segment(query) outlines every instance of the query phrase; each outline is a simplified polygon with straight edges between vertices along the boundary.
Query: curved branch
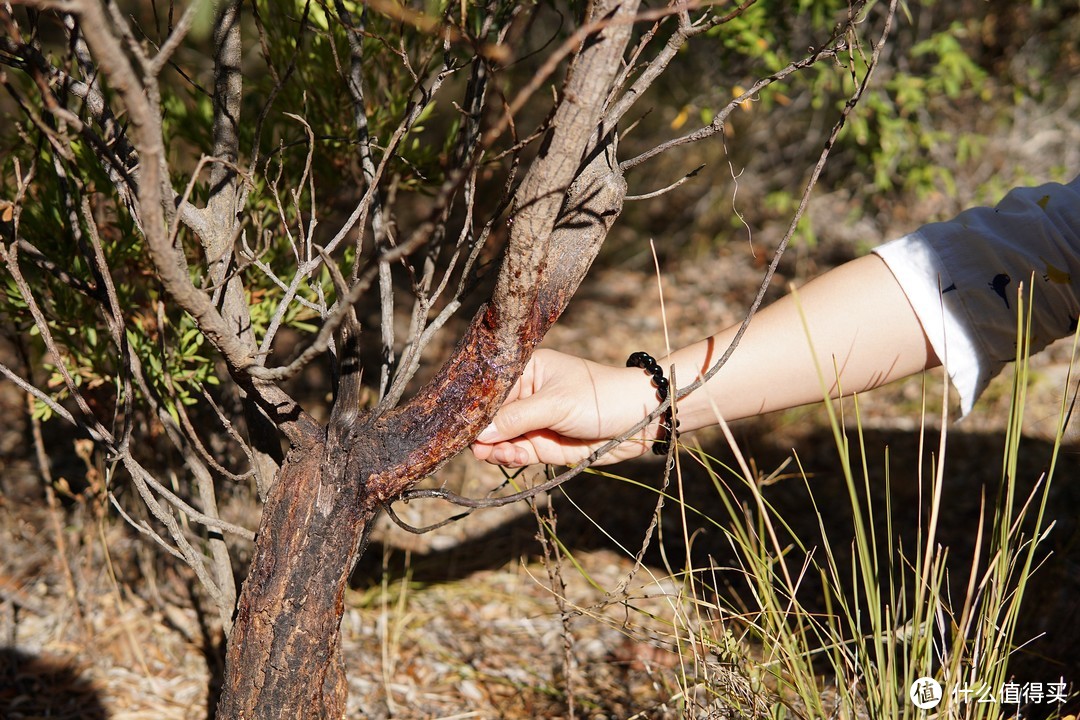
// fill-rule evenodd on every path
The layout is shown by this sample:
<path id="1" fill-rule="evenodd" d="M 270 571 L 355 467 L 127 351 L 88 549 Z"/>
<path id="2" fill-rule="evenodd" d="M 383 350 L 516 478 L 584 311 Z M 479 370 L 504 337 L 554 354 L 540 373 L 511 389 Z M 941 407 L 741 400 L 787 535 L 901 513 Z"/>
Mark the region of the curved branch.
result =
<path id="1" fill-rule="evenodd" d="M 243 376 L 256 360 L 239 339 L 236 332 L 213 305 L 209 297 L 192 283 L 182 250 L 169 242 L 166 206 L 173 196 L 165 169 L 165 148 L 162 134 L 160 110 L 149 100 L 157 94 L 138 77 L 125 49 L 111 29 L 101 4 L 93 0 L 82 0 L 70 6 L 80 19 L 80 27 L 105 76 L 123 100 L 131 122 L 131 141 L 141 160 L 137 196 L 142 228 L 153 264 L 166 292 L 182 310 L 190 314 L 206 337 L 222 355 L 234 376 Z"/>
<path id="2" fill-rule="evenodd" d="M 660 154 L 677 147 L 701 141 L 722 131 L 728 118 L 735 108 L 750 100 L 762 90 L 770 85 L 786 78 L 797 71 L 807 68 L 826 58 L 834 58 L 845 49 L 844 45 L 835 35 L 830 45 L 814 52 L 805 58 L 791 63 L 783 69 L 772 75 L 760 79 L 744 93 L 733 99 L 716 114 L 710 124 L 679 137 L 671 139 L 621 163 L 621 167 L 624 172 Z"/>
<path id="3" fill-rule="evenodd" d="M 585 27 L 603 27 L 594 39 L 584 44 L 568 72 L 567 85 L 539 154 L 517 191 L 508 249 L 490 303 L 480 309 L 452 356 L 435 377 L 406 404 L 377 417 L 369 418 L 355 432 L 366 440 L 369 422 L 382 440 L 386 470 L 367 480 L 374 503 L 381 504 L 431 472 L 460 450 L 489 421 L 548 328 L 558 318 L 584 276 L 622 206 L 626 186 L 617 167 L 615 134 L 601 125 L 603 105 L 619 67 L 638 1 L 595 2 Z"/>
<path id="4" fill-rule="evenodd" d="M 626 197 L 624 201 L 635 201 L 651 199 L 661 196 L 677 188 L 698 174 L 704 167 L 705 167 L 704 163 L 685 175 L 681 178 L 665 187 L 648 193 Z"/>

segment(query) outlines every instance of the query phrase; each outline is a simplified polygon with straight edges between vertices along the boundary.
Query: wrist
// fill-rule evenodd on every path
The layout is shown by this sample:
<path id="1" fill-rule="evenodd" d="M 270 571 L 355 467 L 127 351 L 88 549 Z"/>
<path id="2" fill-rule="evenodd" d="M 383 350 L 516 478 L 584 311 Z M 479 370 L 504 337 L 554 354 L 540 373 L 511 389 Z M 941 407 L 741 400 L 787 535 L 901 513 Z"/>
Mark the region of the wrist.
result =
<path id="1" fill-rule="evenodd" d="M 642 351 L 631 353 L 625 364 L 630 368 L 637 368 L 643 371 L 648 381 L 648 385 L 654 389 L 655 405 L 647 402 L 647 414 L 655 413 L 656 405 L 661 405 L 668 401 L 673 388 L 661 365 L 650 355 Z M 677 434 L 671 403 L 645 428 L 644 437 L 646 441 L 651 440 L 651 448 L 654 454 L 666 455 Z"/>

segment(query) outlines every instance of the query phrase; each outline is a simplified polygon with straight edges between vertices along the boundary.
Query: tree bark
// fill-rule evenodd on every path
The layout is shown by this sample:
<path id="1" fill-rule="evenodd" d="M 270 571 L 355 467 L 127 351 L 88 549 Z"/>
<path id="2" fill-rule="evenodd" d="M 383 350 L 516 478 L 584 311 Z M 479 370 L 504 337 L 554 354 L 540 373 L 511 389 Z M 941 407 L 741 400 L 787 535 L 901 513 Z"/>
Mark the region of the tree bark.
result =
<path id="1" fill-rule="evenodd" d="M 346 485 L 340 482 L 340 464 L 326 454 L 326 442 L 316 441 L 306 448 L 297 448 L 287 460 L 267 502 L 250 573 L 244 585 L 243 597 L 229 643 L 226 682 L 218 709 L 218 718 L 343 718 L 347 689 L 339 642 L 344 589 L 350 567 L 340 560 L 353 557 L 374 511 L 358 513 L 362 484 Z"/>
<path id="2" fill-rule="evenodd" d="M 358 415 L 359 370 L 347 365 L 342 370 L 338 394 L 326 434 L 310 431 L 294 445 L 271 492 L 262 518 L 251 568 L 242 593 L 227 656 L 224 688 L 218 711 L 218 718 L 341 718 L 345 710 L 346 684 L 339 640 L 345 586 L 378 509 L 462 450 L 495 413 L 541 338 L 566 307 L 621 208 L 626 188 L 615 159 L 615 134 L 600 126 L 604 105 L 620 65 L 638 0 L 609 0 L 591 4 L 589 20 L 610 20 L 583 45 L 572 66 L 545 146 L 519 188 L 510 243 L 491 302 L 480 309 L 452 356 L 434 379 L 405 405 L 380 415 Z M 347 363 L 356 361 L 355 348 L 343 353 Z M 353 331 L 347 329 L 346 342 L 355 342 Z"/>

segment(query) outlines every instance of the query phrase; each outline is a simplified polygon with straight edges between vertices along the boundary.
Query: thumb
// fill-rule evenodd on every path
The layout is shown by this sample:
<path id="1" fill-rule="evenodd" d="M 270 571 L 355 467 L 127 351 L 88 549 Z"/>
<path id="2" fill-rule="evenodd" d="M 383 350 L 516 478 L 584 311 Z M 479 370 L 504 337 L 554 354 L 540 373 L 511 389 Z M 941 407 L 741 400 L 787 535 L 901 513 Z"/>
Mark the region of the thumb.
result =
<path id="1" fill-rule="evenodd" d="M 549 428 L 557 419 L 557 411 L 542 393 L 506 403 L 498 412 L 492 422 L 476 438 L 477 442 L 491 444 L 513 439 L 535 430 Z"/>

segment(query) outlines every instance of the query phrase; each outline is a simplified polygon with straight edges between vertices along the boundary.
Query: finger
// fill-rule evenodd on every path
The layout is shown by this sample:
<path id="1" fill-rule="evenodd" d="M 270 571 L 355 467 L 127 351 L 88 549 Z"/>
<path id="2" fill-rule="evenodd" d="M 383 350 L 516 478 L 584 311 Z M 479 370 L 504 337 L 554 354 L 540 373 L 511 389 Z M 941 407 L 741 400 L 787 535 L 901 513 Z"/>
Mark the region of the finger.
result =
<path id="1" fill-rule="evenodd" d="M 476 437 L 478 443 L 493 444 L 517 438 L 537 430 L 545 430 L 553 426 L 561 417 L 561 412 L 558 408 L 558 402 L 541 393 L 505 404 L 497 413 L 492 423 Z"/>
<path id="2" fill-rule="evenodd" d="M 475 443 L 470 446 L 475 457 L 479 460 L 507 467 L 519 467 L 541 463 L 535 452 L 528 449 L 528 444 L 518 445 L 511 443 L 499 443 L 495 444 Z"/>
<path id="3" fill-rule="evenodd" d="M 471 451 L 476 459 L 482 461 L 488 461 L 491 455 L 494 446 L 479 442 L 475 442 L 469 445 Z"/>
<path id="4" fill-rule="evenodd" d="M 509 467 L 520 467 L 538 463 L 538 458 L 532 457 L 532 454 L 523 447 L 517 445 L 504 443 L 498 445 L 493 448 L 492 459 L 502 465 Z"/>

